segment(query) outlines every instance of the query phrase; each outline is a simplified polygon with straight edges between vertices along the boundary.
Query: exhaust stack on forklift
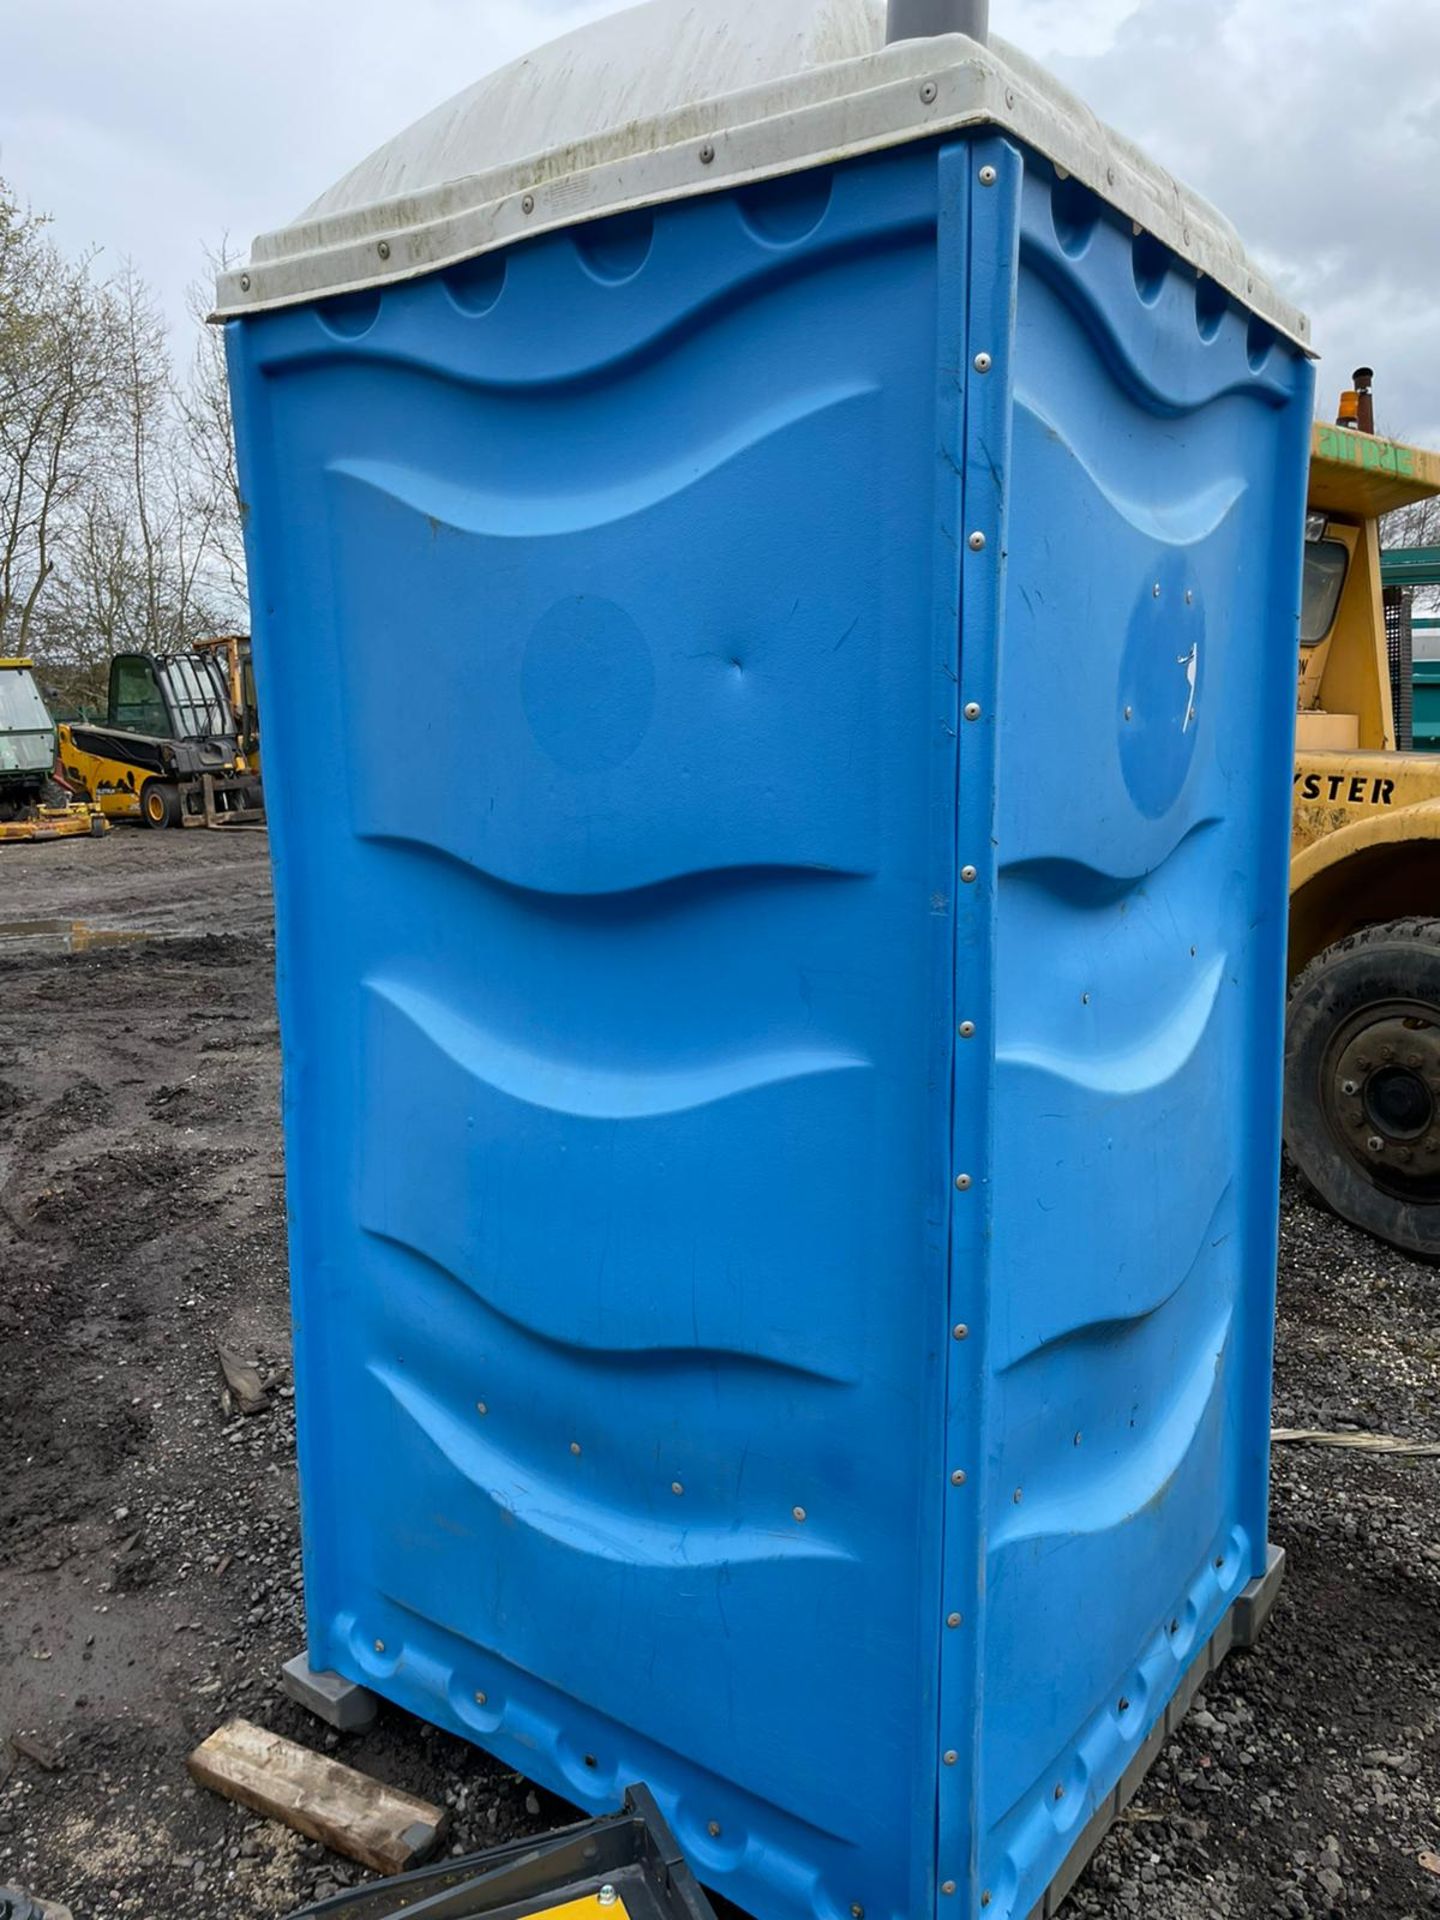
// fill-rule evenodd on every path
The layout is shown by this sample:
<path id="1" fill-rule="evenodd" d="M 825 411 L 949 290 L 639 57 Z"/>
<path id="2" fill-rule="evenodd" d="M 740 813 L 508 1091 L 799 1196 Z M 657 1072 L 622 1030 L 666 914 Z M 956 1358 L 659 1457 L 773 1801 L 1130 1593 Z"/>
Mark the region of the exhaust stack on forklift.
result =
<path id="1" fill-rule="evenodd" d="M 584 27 L 470 90 L 362 164 L 220 283 L 246 499 L 277 897 L 310 1664 L 469 1738 L 596 1815 L 645 1781 L 698 1880 L 769 1920 L 1051 1912 L 1213 1664 L 1256 1634 L 1280 1575 L 1265 1534 L 1289 772 L 1305 477 L 1313 387 L 1305 328 L 1223 222 L 1019 55 L 944 32 L 893 40 L 873 0 L 654 0 Z M 980 9 L 895 9 L 890 30 L 984 24 Z M 416 806 L 417 767 L 466 781 L 465 804 Z"/>

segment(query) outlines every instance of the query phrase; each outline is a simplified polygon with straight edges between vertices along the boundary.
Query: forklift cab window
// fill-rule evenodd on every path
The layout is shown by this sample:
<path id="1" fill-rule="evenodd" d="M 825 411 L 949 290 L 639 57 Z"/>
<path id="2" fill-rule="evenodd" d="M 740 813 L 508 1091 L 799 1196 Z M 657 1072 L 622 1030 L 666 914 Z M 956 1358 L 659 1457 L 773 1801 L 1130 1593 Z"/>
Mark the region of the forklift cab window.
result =
<path id="1" fill-rule="evenodd" d="M 1345 544 L 1336 540 L 1321 539 L 1306 543 L 1301 618 L 1301 646 L 1306 647 L 1316 646 L 1327 637 L 1334 623 L 1347 572 L 1349 556 Z"/>
<path id="2" fill-rule="evenodd" d="M 156 679 L 153 665 L 146 657 L 122 657 L 116 659 L 113 666 L 111 724 L 128 731 L 153 737 L 170 737 L 172 732 L 169 716 Z"/>
<path id="3" fill-rule="evenodd" d="M 179 655 L 164 665 L 165 686 L 183 738 L 202 739 L 225 735 L 230 729 L 230 715 L 221 680 L 213 663 Z"/>

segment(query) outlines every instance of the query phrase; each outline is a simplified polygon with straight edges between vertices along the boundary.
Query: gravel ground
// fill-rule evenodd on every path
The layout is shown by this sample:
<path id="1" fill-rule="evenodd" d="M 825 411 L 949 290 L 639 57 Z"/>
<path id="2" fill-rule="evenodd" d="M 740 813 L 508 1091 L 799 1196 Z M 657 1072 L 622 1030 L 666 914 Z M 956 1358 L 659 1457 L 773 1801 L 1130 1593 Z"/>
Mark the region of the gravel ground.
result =
<path id="1" fill-rule="evenodd" d="M 564 1820 L 569 1810 L 471 1748 L 388 1710 L 371 1733 L 339 1742 L 278 1695 L 278 1665 L 302 1643 L 268 886 L 264 836 L 129 833 L 3 852 L 0 870 L 0 1189 L 0 1707 L 0 1770 L 0 1878 L 71 1905 L 76 1920 L 273 1920 L 361 1875 L 335 1857 L 188 1784 L 184 1754 L 229 1714 L 239 1712 L 454 1809 L 451 1843 L 465 1851 Z M 1259 1652 L 1233 1658 L 1208 1690 L 1074 1895 L 1067 1913 L 1163 1920 L 1234 1920 L 1371 1911 L 1380 1920 L 1417 1920 L 1440 1906 L 1440 1464 L 1281 1448 L 1276 1454 L 1274 1536 L 1290 1555 L 1290 1578 Z M 1334 1221 L 1286 1183 L 1276 1423 L 1440 1438 L 1440 1277 Z M 257 1360 L 272 1384 L 269 1411 L 248 1419 L 222 1406 L 216 1351 L 223 1344 Z M 91 929 L 168 936 L 88 945 L 68 932 L 77 919 Z"/>

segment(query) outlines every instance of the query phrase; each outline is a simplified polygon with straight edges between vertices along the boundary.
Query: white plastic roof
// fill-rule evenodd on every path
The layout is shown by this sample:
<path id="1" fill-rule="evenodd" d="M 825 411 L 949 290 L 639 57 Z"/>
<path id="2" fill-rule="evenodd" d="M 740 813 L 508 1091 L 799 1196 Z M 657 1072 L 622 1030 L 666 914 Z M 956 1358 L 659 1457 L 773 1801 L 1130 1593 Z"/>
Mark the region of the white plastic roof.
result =
<path id="1" fill-rule="evenodd" d="M 646 0 L 551 42 L 478 82 L 375 151 L 287 226 L 257 238 L 248 265 L 219 276 L 216 314 L 227 318 L 405 280 L 545 231 L 979 125 L 995 125 L 1047 156 L 1299 344 L 1309 347 L 1309 325 L 1249 261 L 1233 228 L 1019 52 L 998 40 L 982 46 L 958 34 L 886 45 L 882 0 Z"/>

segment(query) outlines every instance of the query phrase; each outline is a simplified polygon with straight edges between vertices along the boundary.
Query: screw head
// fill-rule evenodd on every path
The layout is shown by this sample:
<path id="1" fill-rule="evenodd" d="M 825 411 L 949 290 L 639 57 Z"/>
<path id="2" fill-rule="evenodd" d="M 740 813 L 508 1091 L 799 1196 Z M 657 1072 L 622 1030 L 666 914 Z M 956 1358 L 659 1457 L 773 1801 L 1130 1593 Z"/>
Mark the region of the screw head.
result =
<path id="1" fill-rule="evenodd" d="M 966 704 L 963 711 L 966 720 L 972 722 L 976 721 L 981 717 L 982 709 L 979 703 L 973 701 Z"/>
<path id="2" fill-rule="evenodd" d="M 949 1896 L 956 1892 L 956 1882 L 952 1880 L 947 1880 L 942 1883 L 941 1890 L 942 1894 Z"/>
<path id="3" fill-rule="evenodd" d="M 955 1185 L 958 1191 L 968 1191 L 973 1184 L 972 1176 L 963 1173 L 956 1176 Z"/>
<path id="4" fill-rule="evenodd" d="M 920 98 L 924 104 L 932 104 L 937 97 L 938 89 L 934 81 L 927 81 L 920 88 Z"/>
<path id="5" fill-rule="evenodd" d="M 1370 1153 L 1379 1155 L 1384 1152 L 1385 1142 L 1381 1137 L 1371 1135 L 1367 1141 L 1367 1148 Z"/>
<path id="6" fill-rule="evenodd" d="M 969 1326 L 964 1323 L 958 1323 L 952 1330 L 952 1337 L 957 1341 L 964 1342 L 969 1336 Z"/>
<path id="7" fill-rule="evenodd" d="M 479 1400 L 476 1404 L 477 1415 L 484 1416 L 488 1414 L 488 1406 L 486 1402 Z"/>
<path id="8" fill-rule="evenodd" d="M 477 1690 L 474 1694 L 474 1700 L 477 1705 L 483 1707 L 487 1704 L 487 1695 L 485 1691 L 481 1690 Z"/>
<path id="9" fill-rule="evenodd" d="M 993 363 L 992 357 L 988 352 L 982 351 L 976 355 L 973 363 L 976 371 L 981 374 L 986 374 L 992 369 Z"/>
<path id="10" fill-rule="evenodd" d="M 986 534 L 977 530 L 970 535 L 968 543 L 971 550 L 977 552 L 983 551 L 987 544 Z"/>
<path id="11" fill-rule="evenodd" d="M 677 1480 L 671 1483 L 671 1491 L 674 1496 L 682 1496 L 684 1492 L 684 1488 L 683 1484 Z"/>
<path id="12" fill-rule="evenodd" d="M 999 177 L 997 171 L 993 166 L 987 165 L 981 168 L 978 176 L 980 184 L 984 187 L 992 187 Z"/>
<path id="13" fill-rule="evenodd" d="M 958 1763 L 958 1751 L 951 1749 L 944 1752 L 943 1756 L 943 1761 L 946 1766 L 952 1766 Z"/>
<path id="14" fill-rule="evenodd" d="M 712 164 L 715 158 L 715 149 L 712 144 L 707 143 L 699 149 L 699 157 L 701 164 L 707 165 Z"/>
<path id="15" fill-rule="evenodd" d="M 950 1630 L 958 1629 L 962 1623 L 962 1615 L 957 1612 L 952 1612 L 947 1617 L 946 1625 Z"/>
<path id="16" fill-rule="evenodd" d="M 530 193 L 523 196 L 521 203 L 522 212 L 527 215 L 533 212 L 535 204 L 534 197 Z"/>
<path id="17" fill-rule="evenodd" d="M 960 1487 L 966 1484 L 967 1476 L 965 1470 L 955 1469 L 951 1475 L 951 1484 L 957 1487 Z"/>
<path id="18" fill-rule="evenodd" d="M 974 884 L 978 878 L 978 869 L 973 865 L 968 864 L 961 869 L 961 880 L 968 885 Z"/>
<path id="19" fill-rule="evenodd" d="M 960 1024 L 958 1031 L 961 1038 L 970 1039 L 974 1037 L 976 1031 L 975 1022 L 967 1020 Z"/>
<path id="20" fill-rule="evenodd" d="M 385 1651 L 385 1643 L 382 1639 L 376 1638 L 373 1644 L 375 1653 L 383 1655 Z"/>
<path id="21" fill-rule="evenodd" d="M 1342 1083 L 1342 1093 L 1348 1097 L 1355 1097 L 1359 1092 L 1359 1084 L 1352 1080 L 1348 1080 Z"/>
<path id="22" fill-rule="evenodd" d="M 720 1837 L 722 1830 L 721 1825 L 718 1821 L 712 1820 L 707 1823 L 707 1831 L 712 1838 L 716 1838 Z"/>
<path id="23" fill-rule="evenodd" d="M 382 260 L 390 258 L 391 249 L 388 241 L 382 240 L 377 245 L 377 253 Z"/>
<path id="24" fill-rule="evenodd" d="M 792 1510 L 793 1517 L 797 1523 L 801 1523 L 805 1522 L 807 1518 L 807 1514 L 806 1509 L 802 1506 L 797 1505 Z"/>
<path id="25" fill-rule="evenodd" d="M 242 291 L 247 292 L 251 289 L 251 276 L 247 273 L 241 275 L 240 280 L 240 284 Z"/>
<path id="26" fill-rule="evenodd" d="M 605 1884 L 600 1887 L 596 1896 L 598 1905 L 609 1906 L 617 1903 L 617 1893 L 613 1885 Z"/>
<path id="27" fill-rule="evenodd" d="M 570 1451 L 573 1456 L 580 1456 L 582 1451 L 581 1444 L 577 1441 L 570 1442 Z"/>

